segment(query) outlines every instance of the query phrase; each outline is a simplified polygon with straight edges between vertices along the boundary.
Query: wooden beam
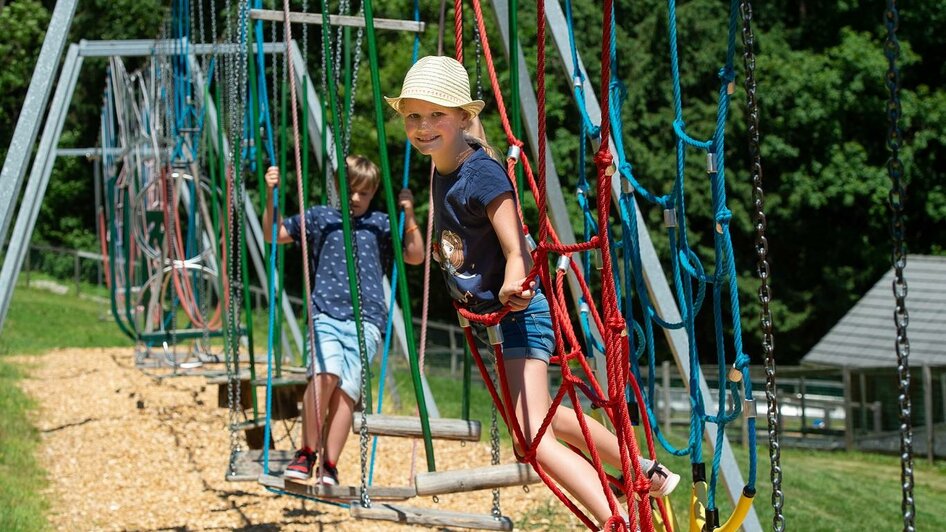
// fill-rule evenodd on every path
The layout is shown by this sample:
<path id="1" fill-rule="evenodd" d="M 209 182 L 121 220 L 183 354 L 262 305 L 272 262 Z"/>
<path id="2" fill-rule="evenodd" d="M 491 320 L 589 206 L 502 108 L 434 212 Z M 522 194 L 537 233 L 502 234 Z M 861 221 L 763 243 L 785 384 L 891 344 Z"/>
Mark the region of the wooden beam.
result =
<path id="1" fill-rule="evenodd" d="M 414 32 L 423 32 L 426 26 L 424 22 L 393 19 L 374 18 L 374 28 L 381 29 Z M 364 16 L 329 15 L 330 25 L 337 26 L 360 27 L 366 27 Z M 285 13 L 280 10 L 250 9 L 250 18 L 268 21 L 281 22 L 285 21 Z M 299 23 L 319 25 L 323 25 L 323 16 L 319 13 L 290 12 L 289 18 L 292 23 Z"/>
<path id="2" fill-rule="evenodd" d="M 247 451 L 237 451 L 234 460 L 234 471 L 226 473 L 226 480 L 233 482 L 246 481 L 250 482 L 257 481 L 259 477 L 263 474 L 262 459 L 262 450 L 251 450 Z M 293 458 L 295 452 L 286 450 L 269 450 L 269 465 L 271 470 L 276 470 L 281 471 L 285 469 Z"/>
<path id="3" fill-rule="evenodd" d="M 480 529 L 484 530 L 511 531 L 513 527 L 512 522 L 509 518 L 504 516 L 497 518 L 490 515 L 464 513 L 425 508 L 410 507 L 385 504 L 374 505 L 367 509 L 358 504 L 353 504 L 350 508 L 350 515 L 357 519 L 386 520 L 398 523 L 440 527 Z"/>
<path id="4" fill-rule="evenodd" d="M 352 486 L 332 486 L 321 484 L 308 484 L 273 475 L 260 475 L 258 480 L 261 485 L 310 498 L 317 499 L 328 499 L 340 501 L 351 501 L 358 500 L 360 496 L 360 487 Z M 408 486 L 400 487 L 368 486 L 368 492 L 372 500 L 385 501 L 401 501 L 412 498 L 416 495 L 415 488 Z"/>
<path id="5" fill-rule="evenodd" d="M 513 463 L 472 469 L 422 473 L 415 476 L 415 484 L 417 495 L 424 496 L 473 491 L 512 486 L 516 486 L 539 483 L 541 479 L 528 464 Z"/>
<path id="6" fill-rule="evenodd" d="M 367 415 L 367 429 L 369 434 L 402 437 L 422 437 L 420 418 L 411 416 Z M 434 418 L 429 420 L 432 437 L 437 439 L 461 441 L 479 441 L 481 432 L 480 422 L 471 420 Z M 361 429 L 362 416 L 360 412 L 356 412 L 353 417 L 353 433 L 359 433 Z"/>

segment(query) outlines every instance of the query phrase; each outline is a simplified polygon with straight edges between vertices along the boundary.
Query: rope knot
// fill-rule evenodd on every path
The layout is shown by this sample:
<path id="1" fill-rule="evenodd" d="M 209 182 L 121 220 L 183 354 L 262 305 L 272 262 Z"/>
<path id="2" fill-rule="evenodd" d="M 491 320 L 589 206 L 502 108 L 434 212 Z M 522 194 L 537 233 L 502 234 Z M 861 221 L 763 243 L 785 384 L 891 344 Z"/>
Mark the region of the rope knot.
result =
<path id="1" fill-rule="evenodd" d="M 595 154 L 594 159 L 595 163 L 598 168 L 606 168 L 613 164 L 613 157 L 608 149 L 606 147 L 603 149 L 601 149 Z"/>
<path id="2" fill-rule="evenodd" d="M 651 480 L 644 475 L 642 475 L 638 478 L 636 478 L 632 484 L 632 492 L 636 494 L 638 500 L 646 500 L 649 495 L 649 491 L 651 486 Z"/>
<path id="3" fill-rule="evenodd" d="M 727 207 L 722 207 L 717 213 L 715 217 L 716 223 L 721 224 L 726 224 L 728 225 L 732 218 L 732 213 Z"/>
<path id="4" fill-rule="evenodd" d="M 624 319 L 618 316 L 619 317 L 609 318 L 607 321 L 607 327 L 613 331 L 623 331 L 626 326 Z"/>
<path id="5" fill-rule="evenodd" d="M 741 371 L 748 367 L 750 361 L 750 357 L 744 353 L 740 353 L 736 358 L 734 362 L 734 367 Z"/>
<path id="6" fill-rule="evenodd" d="M 735 70 L 729 66 L 725 66 L 720 69 L 718 75 L 721 80 L 725 83 L 729 83 L 735 80 Z"/>

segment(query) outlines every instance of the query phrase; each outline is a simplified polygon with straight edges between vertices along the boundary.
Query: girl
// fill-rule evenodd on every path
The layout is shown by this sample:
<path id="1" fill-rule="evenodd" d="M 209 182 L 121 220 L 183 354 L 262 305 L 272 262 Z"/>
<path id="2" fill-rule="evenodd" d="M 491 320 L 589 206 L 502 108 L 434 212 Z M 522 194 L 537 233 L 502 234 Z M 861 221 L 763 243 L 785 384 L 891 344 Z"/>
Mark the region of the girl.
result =
<path id="1" fill-rule="evenodd" d="M 494 312 L 507 305 L 511 310 L 502 321 L 504 365 L 517 419 L 529 446 L 551 405 L 548 383 L 548 364 L 556 345 L 547 299 L 534 281 L 524 286 L 533 262 L 519 220 L 513 187 L 502 165 L 489 156 L 485 143 L 465 134 L 485 105 L 483 101 L 470 99 L 469 76 L 462 65 L 450 57 L 430 56 L 418 60 L 407 73 L 399 97 L 385 99 L 402 117 L 408 139 L 419 152 L 431 156 L 436 169 L 432 184 L 434 219 L 433 248 L 451 296 L 470 311 L 480 314 Z M 561 404 L 536 450 L 536 459 L 544 470 L 589 510 L 601 525 L 612 515 L 593 466 L 559 442 L 560 439 L 584 451 L 588 450 L 574 411 Z M 602 425 L 586 415 L 586 421 L 603 461 L 619 469 L 621 461 L 616 437 Z M 671 492 L 681 478 L 658 463 L 640 458 L 651 480 L 650 496 L 661 497 Z M 473 327 L 483 337 L 483 326 Z"/>

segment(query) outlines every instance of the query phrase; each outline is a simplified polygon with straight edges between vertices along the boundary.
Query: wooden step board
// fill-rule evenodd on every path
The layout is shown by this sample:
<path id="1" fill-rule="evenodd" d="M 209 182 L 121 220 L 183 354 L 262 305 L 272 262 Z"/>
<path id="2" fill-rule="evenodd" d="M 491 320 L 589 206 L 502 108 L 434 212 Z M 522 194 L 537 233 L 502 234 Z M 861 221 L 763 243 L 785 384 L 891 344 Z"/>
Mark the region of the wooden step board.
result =
<path id="1" fill-rule="evenodd" d="M 541 479 L 535 472 L 529 464 L 508 464 L 470 469 L 422 473 L 415 476 L 415 484 L 417 495 L 422 496 L 473 491 L 512 486 L 516 486 L 539 483 Z"/>
<path id="2" fill-rule="evenodd" d="M 258 480 L 260 484 L 265 486 L 315 499 L 326 499 L 348 502 L 360 499 L 360 487 L 354 486 L 332 486 L 320 484 L 309 484 L 275 475 L 261 475 Z M 369 486 L 368 492 L 371 499 L 381 501 L 403 501 L 414 497 L 416 493 L 413 487 L 399 487 Z"/>
<path id="3" fill-rule="evenodd" d="M 238 451 L 235 460 L 233 473 L 227 470 L 226 475 L 226 480 L 233 482 L 256 482 L 263 473 L 263 461 L 262 450 L 246 450 L 242 451 Z M 294 451 L 282 450 L 269 450 L 269 467 L 271 471 L 283 471 L 294 457 Z M 228 467 L 227 463 L 224 467 Z"/>
<path id="4" fill-rule="evenodd" d="M 367 415 L 367 428 L 369 434 L 376 435 L 418 438 L 423 436 L 420 417 L 407 416 L 376 415 Z M 464 441 L 480 441 L 481 427 L 479 421 L 470 421 L 459 419 L 448 419 L 436 418 L 429 420 L 432 437 L 436 439 Z M 362 414 L 357 411 L 353 417 L 353 433 L 358 434 L 361 429 Z"/>
<path id="5" fill-rule="evenodd" d="M 510 531 L 514 528 L 512 521 L 507 517 L 494 518 L 490 515 L 465 513 L 425 508 L 412 507 L 389 504 L 374 504 L 369 508 L 364 508 L 358 503 L 350 505 L 350 513 L 352 517 L 359 519 L 381 520 L 407 524 L 454 528 L 462 528 L 503 531 Z"/>

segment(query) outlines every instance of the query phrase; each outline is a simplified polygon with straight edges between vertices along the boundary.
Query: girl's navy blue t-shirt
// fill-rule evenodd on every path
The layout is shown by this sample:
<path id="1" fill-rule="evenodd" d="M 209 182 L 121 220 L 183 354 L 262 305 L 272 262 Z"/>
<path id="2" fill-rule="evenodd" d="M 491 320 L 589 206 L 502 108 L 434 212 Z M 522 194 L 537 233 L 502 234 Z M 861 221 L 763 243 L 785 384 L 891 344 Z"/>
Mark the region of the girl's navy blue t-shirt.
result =
<path id="1" fill-rule="evenodd" d="M 435 172 L 432 188 L 434 211 L 434 227 L 433 246 L 434 256 L 438 259 L 451 297 L 473 312 L 482 313 L 492 312 L 501 308 L 498 297 L 504 278 L 506 261 L 497 236 L 487 215 L 486 209 L 489 203 L 504 193 L 514 190 L 504 168 L 481 148 L 477 149 L 455 172 L 445 175 Z"/>
<path id="2" fill-rule="evenodd" d="M 322 313 L 339 320 L 354 320 L 347 266 L 341 215 L 339 210 L 326 206 L 316 206 L 306 210 L 306 233 L 311 257 L 310 272 L 314 279 L 311 296 L 314 315 Z M 352 226 L 357 254 L 363 319 L 383 330 L 387 314 L 383 288 L 384 269 L 389 265 L 392 253 L 390 228 L 388 214 L 376 211 L 371 211 L 353 220 Z M 301 242 L 301 227 L 299 214 L 283 220 L 283 225 L 296 243 Z"/>

